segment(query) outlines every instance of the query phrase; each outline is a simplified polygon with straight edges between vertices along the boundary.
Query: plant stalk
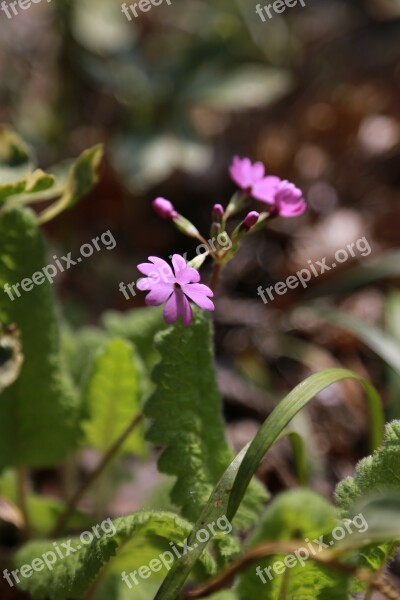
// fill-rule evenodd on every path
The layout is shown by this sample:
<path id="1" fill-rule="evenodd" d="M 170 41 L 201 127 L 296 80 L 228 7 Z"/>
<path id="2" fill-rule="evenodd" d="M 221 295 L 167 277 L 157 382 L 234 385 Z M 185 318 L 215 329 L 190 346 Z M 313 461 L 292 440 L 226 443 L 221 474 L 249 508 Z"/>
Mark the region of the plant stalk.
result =
<path id="1" fill-rule="evenodd" d="M 125 430 L 104 455 L 96 469 L 92 472 L 86 481 L 81 485 L 68 502 L 67 507 L 58 520 L 50 536 L 55 537 L 60 534 L 82 498 L 97 479 L 104 471 L 116 455 L 127 439 L 131 434 L 135 428 L 139 425 L 143 418 L 143 413 L 138 413 Z"/>

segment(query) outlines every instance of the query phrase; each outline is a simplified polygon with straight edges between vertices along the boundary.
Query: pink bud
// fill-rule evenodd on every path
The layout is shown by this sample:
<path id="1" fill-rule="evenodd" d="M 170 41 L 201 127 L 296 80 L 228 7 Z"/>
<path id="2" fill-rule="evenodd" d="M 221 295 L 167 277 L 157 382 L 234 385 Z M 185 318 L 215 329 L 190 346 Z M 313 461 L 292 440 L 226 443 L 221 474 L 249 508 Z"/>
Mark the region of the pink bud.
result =
<path id="1" fill-rule="evenodd" d="M 220 221 L 222 218 L 224 214 L 224 209 L 222 205 L 220 204 L 215 204 L 213 208 L 212 214 L 215 221 Z"/>
<path id="2" fill-rule="evenodd" d="M 250 211 L 244 220 L 241 225 L 241 229 L 243 229 L 250 230 L 257 222 L 259 218 L 259 213 L 255 211 Z"/>
<path id="3" fill-rule="evenodd" d="M 152 206 L 157 215 L 164 219 L 172 220 L 178 216 L 178 214 L 171 202 L 161 197 L 159 197 L 153 201 Z"/>

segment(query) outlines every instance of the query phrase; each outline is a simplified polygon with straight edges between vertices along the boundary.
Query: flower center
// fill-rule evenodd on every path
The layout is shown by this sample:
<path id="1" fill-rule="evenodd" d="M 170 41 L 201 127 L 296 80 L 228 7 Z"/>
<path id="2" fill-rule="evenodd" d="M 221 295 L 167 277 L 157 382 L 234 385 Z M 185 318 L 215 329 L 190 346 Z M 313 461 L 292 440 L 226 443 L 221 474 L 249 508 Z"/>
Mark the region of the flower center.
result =
<path id="1" fill-rule="evenodd" d="M 174 284 L 174 288 L 177 289 L 181 289 L 181 285 L 179 283 L 175 282 Z"/>

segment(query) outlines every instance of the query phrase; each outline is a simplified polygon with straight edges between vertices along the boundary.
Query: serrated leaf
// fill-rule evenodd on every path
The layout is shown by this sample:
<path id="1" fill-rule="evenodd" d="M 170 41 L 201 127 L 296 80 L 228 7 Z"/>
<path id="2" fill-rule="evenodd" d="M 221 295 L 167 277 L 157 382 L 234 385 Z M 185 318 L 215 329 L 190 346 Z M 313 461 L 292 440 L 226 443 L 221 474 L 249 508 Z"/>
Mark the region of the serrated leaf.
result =
<path id="1" fill-rule="evenodd" d="M 150 537 L 151 541 L 164 539 L 178 544 L 185 540 L 191 528 L 191 524 L 174 514 L 159 512 L 140 512 L 113 520 L 115 535 L 109 521 L 104 527 L 105 532 L 99 527 L 98 532 L 101 536 L 98 540 L 92 532 L 93 542 L 89 545 L 84 545 L 79 537 L 71 539 L 71 547 L 77 551 L 56 561 L 51 570 L 45 568 L 39 572 L 34 572 L 31 578 L 21 578 L 21 589 L 28 591 L 35 600 L 47 599 L 56 600 L 64 600 L 68 598 L 80 598 L 84 596 L 103 566 L 116 556 L 115 571 L 120 572 L 121 568 L 129 569 L 138 558 L 141 564 L 145 564 L 147 555 L 138 553 L 136 560 L 128 548 L 131 538 L 134 545 L 134 538 Z M 33 560 L 55 550 L 52 542 L 47 541 L 27 543 L 17 554 L 14 562 L 17 567 L 26 564 L 31 564 Z M 205 554 L 202 560 L 203 568 L 209 573 L 213 571 L 213 562 L 210 555 Z M 62 552 L 62 540 L 58 540 L 58 546 Z M 150 558 L 159 558 L 151 551 Z M 127 552 L 120 553 L 127 545 Z M 111 573 L 114 568 L 111 562 Z M 81 548 L 77 550 L 79 544 Z"/>
<path id="2" fill-rule="evenodd" d="M 147 436 L 150 441 L 165 448 L 159 460 L 159 471 L 178 477 L 171 496 L 173 502 L 181 507 L 183 515 L 191 520 L 196 519 L 215 485 L 232 458 L 232 453 L 226 441 L 221 411 L 221 402 L 215 376 L 213 350 L 211 344 L 211 325 L 209 315 L 197 311 L 189 329 L 178 324 L 159 335 L 156 346 L 162 358 L 153 371 L 153 380 L 156 385 L 156 390 L 145 406 L 145 415 L 152 420 Z M 254 504 L 259 508 L 261 493 L 254 500 Z M 256 507 L 252 505 L 250 512 Z"/>
<path id="3" fill-rule="evenodd" d="M 84 422 L 83 427 L 85 434 L 85 444 L 102 452 L 106 452 L 122 434 L 134 417 L 141 409 L 143 367 L 131 344 L 121 339 L 115 339 L 108 343 L 94 361 L 93 369 L 86 386 L 84 404 L 90 418 Z M 139 426 L 128 438 L 121 449 L 121 453 L 145 455 L 145 446 L 143 438 L 143 431 Z"/>
<path id="4" fill-rule="evenodd" d="M 103 146 L 99 144 L 83 152 L 76 160 L 73 164 L 69 172 L 63 192 L 59 199 L 41 213 L 38 219 L 40 224 L 46 223 L 62 212 L 71 208 L 85 195 L 90 192 L 97 182 L 98 178 L 97 172 L 103 155 Z"/>
<path id="5" fill-rule="evenodd" d="M 3 212 L 0 218 L 0 320 L 5 324 L 15 324 L 21 333 L 22 351 L 25 359 L 18 379 L 2 393 L 0 404 L 0 468 L 22 464 L 33 467 L 54 466 L 76 447 L 79 432 L 78 423 L 78 402 L 70 380 L 62 368 L 59 344 L 59 332 L 56 314 L 53 289 L 47 280 L 39 286 L 34 286 L 30 292 L 23 292 L 20 287 L 20 298 L 14 292 L 14 301 L 2 289 L 6 283 L 13 285 L 41 270 L 47 263 L 44 242 L 33 213 L 25 209 L 11 209 Z"/>
<path id="6" fill-rule="evenodd" d="M 357 506 L 357 511 L 365 510 L 368 515 L 367 508 L 362 506 L 362 502 L 367 502 L 368 496 L 378 494 L 383 501 L 386 493 L 393 491 L 398 494 L 400 490 L 400 421 L 395 421 L 386 425 L 383 444 L 372 455 L 361 460 L 357 465 L 354 477 L 348 477 L 338 484 L 335 491 L 335 499 L 345 515 L 354 513 L 353 506 Z M 388 544 L 379 545 L 375 544 L 363 551 L 360 561 L 361 566 L 375 570 L 381 567 L 393 551 L 392 545 Z M 381 510 L 378 526 L 372 522 L 367 521 L 369 526 L 366 535 L 374 539 L 373 529 L 382 529 L 384 522 L 384 516 Z M 393 518 L 389 530 L 396 536 Z M 387 535 L 380 538 L 378 534 L 374 538 L 383 541 L 387 539 Z"/>
<path id="7" fill-rule="evenodd" d="M 355 477 L 348 477 L 338 484 L 335 493 L 336 501 L 343 511 L 348 511 L 351 506 L 363 496 L 382 490 L 395 490 L 400 492 L 400 421 L 394 421 L 386 425 L 383 444 L 370 456 L 363 459 L 356 465 Z"/>

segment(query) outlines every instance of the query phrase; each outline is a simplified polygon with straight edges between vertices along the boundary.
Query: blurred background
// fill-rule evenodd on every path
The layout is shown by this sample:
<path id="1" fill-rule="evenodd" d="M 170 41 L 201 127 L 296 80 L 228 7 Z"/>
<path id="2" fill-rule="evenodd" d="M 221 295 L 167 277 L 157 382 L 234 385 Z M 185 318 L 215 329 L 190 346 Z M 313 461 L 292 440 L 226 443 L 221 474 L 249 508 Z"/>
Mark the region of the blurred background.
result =
<path id="1" fill-rule="evenodd" d="M 400 211 L 400 0 L 308 0 L 263 23 L 255 12 L 256 0 L 171 0 L 128 22 L 117 0 L 42 1 L 10 19 L 0 12 L 0 122 L 8 122 L 39 151 L 40 167 L 47 167 L 100 141 L 107 146 L 99 186 L 79 205 L 44 228 L 53 253 L 76 252 L 81 245 L 110 228 L 118 243 L 115 251 L 99 253 L 57 278 L 57 293 L 70 326 L 96 325 L 105 311 L 127 311 L 144 305 L 143 293 L 127 301 L 119 290 L 119 283 L 137 281 L 136 264 L 153 254 L 167 258 L 172 252 L 194 252 L 196 244 L 153 215 L 150 201 L 159 194 L 167 198 L 208 237 L 211 208 L 217 202 L 226 205 L 234 189 L 227 170 L 233 154 L 263 161 L 269 172 L 291 180 L 303 189 L 310 209 L 302 218 L 279 220 L 246 241 L 237 258 L 224 270 L 218 291 L 216 317 L 218 376 L 224 399 L 230 439 L 237 449 L 247 442 L 279 398 L 312 371 L 341 364 L 371 378 L 387 402 L 389 417 L 400 417 L 399 377 L 353 334 L 332 325 L 323 325 L 307 306 L 308 298 L 330 297 L 333 304 L 370 325 L 376 325 L 400 339 L 400 301 L 393 273 L 399 275 Z M 315 476 L 314 487 L 329 497 L 336 481 L 353 472 L 355 462 L 368 452 L 368 422 L 361 390 L 349 383 L 326 390 L 298 421 L 297 428 L 314 433 L 308 437 Z M 265 306 L 257 295 L 257 287 L 272 285 L 313 261 L 332 257 L 335 251 L 365 235 L 372 248 L 372 269 L 366 270 L 353 258 L 336 270 L 310 282 L 308 290 L 296 289 Z M 295 485 L 289 447 L 283 442 L 275 447 L 258 472 L 274 492 Z M 144 479 L 155 476 L 155 468 L 147 466 Z M 135 486 L 135 503 L 140 504 L 140 490 Z"/>

